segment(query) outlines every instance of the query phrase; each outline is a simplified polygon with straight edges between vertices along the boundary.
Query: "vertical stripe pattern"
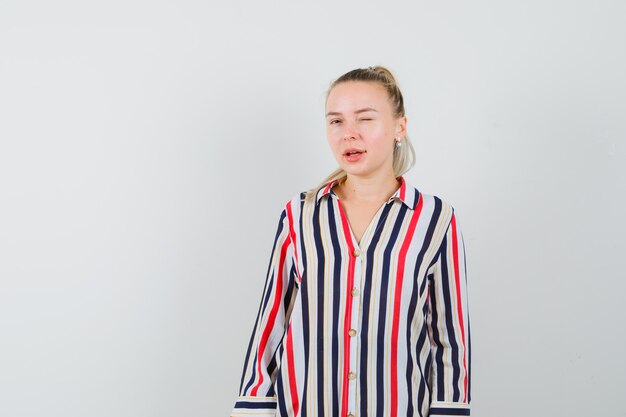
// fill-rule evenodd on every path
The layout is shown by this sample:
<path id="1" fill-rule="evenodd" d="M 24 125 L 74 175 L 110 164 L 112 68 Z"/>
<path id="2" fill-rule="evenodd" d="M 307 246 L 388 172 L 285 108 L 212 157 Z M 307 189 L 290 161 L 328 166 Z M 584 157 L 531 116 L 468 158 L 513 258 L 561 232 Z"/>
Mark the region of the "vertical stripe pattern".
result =
<path id="1" fill-rule="evenodd" d="M 379 208 L 358 241 L 354 235 L 341 201 L 334 191 L 335 180 L 321 188 L 313 201 L 306 201 L 302 192 L 287 202 L 280 215 L 260 303 L 244 361 L 238 396 L 230 416 L 321 416 L 338 417 L 369 416 L 376 417 L 469 415 L 471 358 L 465 253 L 459 222 L 452 206 L 435 196 L 421 193 L 401 176 L 399 189 Z"/>

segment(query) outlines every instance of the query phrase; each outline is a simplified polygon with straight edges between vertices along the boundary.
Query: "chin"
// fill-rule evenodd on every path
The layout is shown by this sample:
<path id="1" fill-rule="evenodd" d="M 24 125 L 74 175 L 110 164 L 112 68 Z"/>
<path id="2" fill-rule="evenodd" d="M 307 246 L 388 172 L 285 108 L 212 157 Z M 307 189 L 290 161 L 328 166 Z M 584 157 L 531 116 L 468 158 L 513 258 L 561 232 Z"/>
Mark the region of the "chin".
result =
<path id="1" fill-rule="evenodd" d="M 345 167 L 345 166 L 341 168 L 343 168 L 345 172 L 351 175 L 364 175 L 368 173 L 367 169 L 359 167 L 360 168 L 350 167 Z"/>

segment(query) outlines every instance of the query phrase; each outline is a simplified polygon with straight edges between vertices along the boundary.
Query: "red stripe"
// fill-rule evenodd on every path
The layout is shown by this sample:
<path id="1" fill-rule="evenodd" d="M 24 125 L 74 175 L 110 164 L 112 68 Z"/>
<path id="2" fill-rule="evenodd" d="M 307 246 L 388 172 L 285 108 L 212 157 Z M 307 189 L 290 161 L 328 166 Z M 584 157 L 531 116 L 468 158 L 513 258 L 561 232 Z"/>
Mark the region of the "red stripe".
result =
<path id="1" fill-rule="evenodd" d="M 295 373 L 294 355 L 293 344 L 292 328 L 291 323 L 289 325 L 286 342 L 289 380 L 289 385 L 292 401 L 292 405 L 294 412 L 294 417 L 297 416 L 299 409 L 299 403 L 296 378 Z M 301 278 L 298 266 L 298 259 L 295 231 L 293 227 L 294 221 L 293 223 L 292 203 L 290 200 L 286 206 L 289 223 L 290 240 L 294 243 L 294 251 L 296 263 L 296 270 L 298 274 L 298 281 L 301 282 Z"/>
<path id="2" fill-rule="evenodd" d="M 337 180 L 334 180 L 332 181 L 326 185 L 322 194 L 323 195 L 324 195 L 329 192 L 330 189 Z"/>
<path id="3" fill-rule="evenodd" d="M 453 215 L 451 220 L 452 234 L 452 245 L 455 277 L 457 302 L 457 312 L 461 330 L 463 350 L 463 363 L 465 372 L 464 383 L 464 396 L 463 401 L 466 402 L 468 379 L 466 360 L 465 334 L 461 298 L 460 277 L 459 270 L 458 247 L 457 232 L 455 216 Z"/>
<path id="4" fill-rule="evenodd" d="M 405 200 L 406 186 L 406 184 L 403 176 L 400 177 L 401 181 L 401 184 L 399 194 L 399 198 L 403 201 Z"/>
<path id="5" fill-rule="evenodd" d="M 345 345 L 344 354 L 343 377 L 343 384 L 341 410 L 341 416 L 347 415 L 348 399 L 348 387 L 349 383 L 348 376 L 350 360 L 350 337 L 348 333 L 351 321 L 352 305 L 352 301 L 351 290 L 354 285 L 354 272 L 356 259 L 353 255 L 354 250 L 354 246 L 352 242 L 350 227 L 346 216 L 343 210 L 340 200 L 338 199 L 339 208 L 344 232 L 350 253 L 348 267 L 346 310 L 344 322 L 344 331 Z"/>
<path id="6" fill-rule="evenodd" d="M 289 222 L 289 231 L 292 243 L 294 241 L 294 251 L 296 263 L 296 269 L 298 277 L 298 282 L 301 282 L 301 274 L 300 276 L 298 257 L 296 240 L 295 236 L 295 232 L 293 228 L 293 223 L 292 204 L 291 206 L 292 201 L 289 201 L 286 208 Z"/>
<path id="7" fill-rule="evenodd" d="M 287 354 L 288 369 L 289 379 L 289 386 L 291 395 L 293 411 L 294 412 L 293 416 L 296 417 L 298 414 L 299 408 L 299 404 L 297 388 L 295 371 L 294 358 L 293 343 L 292 332 L 292 327 L 290 323 L 288 331 L 286 344 Z"/>
<path id="8" fill-rule="evenodd" d="M 298 396 L 295 369 L 293 345 L 292 328 L 290 322 L 287 334 L 286 343 L 288 368 L 289 386 L 294 414 L 294 416 L 297 416 L 299 409 L 299 400 Z M 298 276 L 298 282 L 302 280 L 298 266 L 299 264 L 295 233 L 293 226 L 294 222 L 293 221 L 292 203 L 290 200 L 286 207 L 289 223 L 289 240 L 294 243 L 294 252 L 296 264 L 296 269 Z M 332 184 L 332 182 L 324 188 L 324 193 L 327 193 Z"/>
<path id="9" fill-rule="evenodd" d="M 288 236 L 282 246 L 281 249 L 279 261 L 279 267 L 275 277 L 275 294 L 273 303 L 267 323 L 263 331 L 259 345 L 259 349 L 257 352 L 257 372 L 259 376 L 259 379 L 257 383 L 252 389 L 250 395 L 255 397 L 259 388 L 263 382 L 263 375 L 261 371 L 261 365 L 264 352 L 269 338 L 274 325 L 277 314 L 281 304 L 282 288 L 282 269 L 284 266 L 284 260 L 286 256 L 287 250 L 290 244 L 290 237 Z"/>
<path id="10" fill-rule="evenodd" d="M 398 338 L 400 309 L 401 305 L 401 297 L 403 280 L 406 255 L 410 246 L 417 223 L 421 213 L 423 199 L 420 198 L 418 204 L 412 217 L 406 234 L 401 247 L 398 258 L 396 283 L 394 300 L 395 300 L 392 323 L 391 348 L 391 386 L 390 417 L 397 417 L 398 399 L 397 362 Z"/>

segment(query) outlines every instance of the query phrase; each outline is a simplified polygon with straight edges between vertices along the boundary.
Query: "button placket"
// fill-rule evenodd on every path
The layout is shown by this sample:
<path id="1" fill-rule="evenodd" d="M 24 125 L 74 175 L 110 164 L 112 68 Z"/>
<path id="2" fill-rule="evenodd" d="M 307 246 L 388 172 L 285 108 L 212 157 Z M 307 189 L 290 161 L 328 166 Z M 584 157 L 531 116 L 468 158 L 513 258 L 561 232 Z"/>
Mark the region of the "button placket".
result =
<path id="1" fill-rule="evenodd" d="M 348 376 L 349 391 L 348 400 L 348 416 L 354 416 L 356 412 L 356 401 L 358 369 L 358 359 L 357 354 L 359 350 L 358 328 L 358 324 L 360 320 L 361 301 L 360 294 L 360 288 L 362 279 L 363 253 L 360 248 L 355 247 L 351 255 L 355 257 L 354 278 L 353 287 L 350 291 L 353 298 L 350 328 L 346 330 L 351 339 L 350 348 L 350 366 Z"/>

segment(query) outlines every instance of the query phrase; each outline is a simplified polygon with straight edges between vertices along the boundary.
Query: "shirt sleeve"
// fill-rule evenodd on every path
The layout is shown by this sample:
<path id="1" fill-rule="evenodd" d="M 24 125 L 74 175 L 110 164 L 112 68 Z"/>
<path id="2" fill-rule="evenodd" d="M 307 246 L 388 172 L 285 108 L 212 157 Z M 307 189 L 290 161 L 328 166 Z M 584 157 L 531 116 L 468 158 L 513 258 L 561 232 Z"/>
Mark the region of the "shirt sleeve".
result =
<path id="1" fill-rule="evenodd" d="M 239 390 L 239 395 L 231 413 L 231 417 L 249 416 L 262 417 L 275 416 L 277 403 L 274 391 L 274 383 L 282 351 L 281 347 L 294 297 L 296 291 L 295 266 L 293 254 L 292 233 L 290 227 L 287 207 L 285 207 L 280 216 L 265 280 L 264 288 L 256 320 L 249 343 L 245 359 Z"/>
<path id="2" fill-rule="evenodd" d="M 453 212 L 435 262 L 429 271 L 429 307 L 427 320 L 432 352 L 431 373 L 430 380 L 431 396 L 430 417 L 457 415 L 470 416 L 470 333 L 464 241 L 454 211 Z"/>

